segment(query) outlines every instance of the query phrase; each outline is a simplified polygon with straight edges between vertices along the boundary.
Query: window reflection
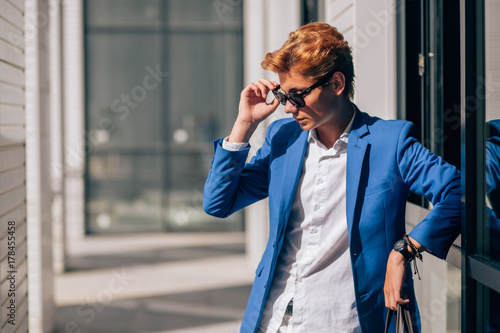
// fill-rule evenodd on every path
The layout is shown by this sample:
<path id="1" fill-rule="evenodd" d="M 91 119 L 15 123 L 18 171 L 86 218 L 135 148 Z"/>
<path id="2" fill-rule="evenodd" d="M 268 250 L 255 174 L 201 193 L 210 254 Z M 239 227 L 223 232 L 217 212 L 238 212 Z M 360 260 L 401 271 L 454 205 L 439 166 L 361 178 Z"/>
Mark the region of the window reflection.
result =
<path id="1" fill-rule="evenodd" d="M 500 87 L 500 48 L 500 9 L 500 1 L 488 0 L 485 3 L 485 77 L 480 80 L 480 85 L 477 90 L 477 98 L 485 101 L 486 111 L 485 117 L 486 121 L 485 132 L 486 139 L 485 148 L 485 174 L 486 202 L 488 208 L 486 212 L 486 226 L 487 224 L 486 237 L 490 240 L 486 245 L 486 253 L 491 259 L 500 260 L 500 150 L 500 95 L 498 91 Z"/>
<path id="2" fill-rule="evenodd" d="M 500 333 L 500 297 L 500 293 L 499 293 L 494 290 L 490 289 L 489 292 L 489 299 L 490 313 L 488 326 L 486 332 L 491 333 Z"/>
<path id="3" fill-rule="evenodd" d="M 486 127 L 486 133 L 487 135 L 485 151 L 485 162 L 486 172 L 485 176 L 486 184 L 486 200 L 487 208 L 486 212 L 487 224 L 489 231 L 489 256 L 493 259 L 500 260 L 500 175 L 500 119 L 488 121 Z"/>
<path id="4" fill-rule="evenodd" d="M 487 207 L 485 212 L 486 222 L 485 239 L 486 241 L 484 245 L 485 255 L 496 261 L 500 261 L 500 95 L 498 91 L 500 87 L 500 44 L 500 2 L 495 0 L 485 0 L 485 77 L 480 79 L 480 85 L 476 91 L 477 99 L 484 100 L 486 109 L 485 118 L 485 179 L 486 203 Z M 500 293 L 490 289 L 486 294 L 485 304 L 489 309 L 487 313 L 487 332 L 495 333 L 500 332 Z"/>

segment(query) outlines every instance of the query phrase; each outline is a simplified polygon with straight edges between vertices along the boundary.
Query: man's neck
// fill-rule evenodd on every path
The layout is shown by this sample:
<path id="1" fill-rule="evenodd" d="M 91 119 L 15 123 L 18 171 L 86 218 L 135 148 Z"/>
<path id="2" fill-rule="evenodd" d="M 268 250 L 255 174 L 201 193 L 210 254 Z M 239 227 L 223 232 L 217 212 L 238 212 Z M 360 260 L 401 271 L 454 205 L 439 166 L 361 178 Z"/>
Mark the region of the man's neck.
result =
<path id="1" fill-rule="evenodd" d="M 333 119 L 329 122 L 324 124 L 316 129 L 316 133 L 319 140 L 322 143 L 329 149 L 333 146 L 343 133 L 351 120 L 354 114 L 354 108 L 353 104 L 349 101 L 340 105 L 340 110 L 335 113 L 339 116 Z"/>

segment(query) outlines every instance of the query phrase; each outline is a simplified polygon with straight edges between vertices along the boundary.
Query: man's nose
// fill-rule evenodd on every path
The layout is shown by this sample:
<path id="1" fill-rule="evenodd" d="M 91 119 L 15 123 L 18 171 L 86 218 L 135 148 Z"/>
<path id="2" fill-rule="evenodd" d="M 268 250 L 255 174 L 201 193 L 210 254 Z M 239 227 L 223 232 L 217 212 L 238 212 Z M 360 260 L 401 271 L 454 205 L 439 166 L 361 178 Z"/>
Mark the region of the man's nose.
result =
<path id="1" fill-rule="evenodd" d="M 294 113 L 298 111 L 298 108 L 297 108 L 291 104 L 289 100 L 287 100 L 284 108 L 284 112 L 287 113 Z"/>

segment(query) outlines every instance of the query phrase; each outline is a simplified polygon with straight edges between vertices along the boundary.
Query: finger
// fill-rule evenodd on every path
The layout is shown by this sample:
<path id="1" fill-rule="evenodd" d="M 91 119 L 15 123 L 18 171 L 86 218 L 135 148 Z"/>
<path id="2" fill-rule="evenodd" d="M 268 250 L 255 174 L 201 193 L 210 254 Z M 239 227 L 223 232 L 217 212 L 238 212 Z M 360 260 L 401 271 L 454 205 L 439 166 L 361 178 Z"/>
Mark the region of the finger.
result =
<path id="1" fill-rule="evenodd" d="M 264 79 L 263 79 L 259 81 L 270 90 L 274 90 L 279 84 L 277 82 L 271 81 Z"/>
<path id="2" fill-rule="evenodd" d="M 409 303 L 410 303 L 410 301 L 409 299 L 395 298 L 389 302 L 389 306 L 386 306 L 390 309 L 395 311 L 397 308 L 398 304 L 401 305 L 405 305 Z"/>
<path id="3" fill-rule="evenodd" d="M 261 90 L 257 84 L 255 83 L 250 83 L 247 88 L 248 88 L 248 91 L 253 93 L 254 95 L 258 97 L 262 97 Z"/>
<path id="4" fill-rule="evenodd" d="M 269 88 L 269 86 L 265 81 L 264 83 L 262 79 L 261 81 L 259 81 L 255 82 L 255 84 L 258 88 L 260 91 L 260 96 L 267 96 L 268 92 L 273 88 Z"/>
<path id="5" fill-rule="evenodd" d="M 405 305 L 411 302 L 410 301 L 409 299 L 400 299 L 395 301 L 398 302 L 396 303 L 403 305 Z"/>

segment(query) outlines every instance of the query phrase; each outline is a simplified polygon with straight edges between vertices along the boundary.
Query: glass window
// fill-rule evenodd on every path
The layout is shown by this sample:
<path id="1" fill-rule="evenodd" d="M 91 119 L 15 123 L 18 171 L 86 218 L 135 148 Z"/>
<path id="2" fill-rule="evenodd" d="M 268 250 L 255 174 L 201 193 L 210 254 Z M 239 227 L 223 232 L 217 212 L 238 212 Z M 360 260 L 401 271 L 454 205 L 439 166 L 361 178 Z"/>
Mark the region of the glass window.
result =
<path id="1" fill-rule="evenodd" d="M 210 167 L 213 150 L 213 140 L 228 134 L 237 115 L 239 95 L 243 85 L 243 51 L 242 1 L 166 0 L 87 0 L 86 4 L 86 38 L 87 174 L 86 184 L 88 228 L 90 232 L 167 230 L 172 231 L 235 231 L 244 229 L 242 211 L 223 221 L 204 214 L 202 206 L 202 190 Z"/>
<path id="2" fill-rule="evenodd" d="M 87 35 L 87 52 L 89 56 L 87 62 L 87 120 L 88 140 L 98 149 L 117 147 L 130 147 L 161 142 L 161 127 L 157 126 L 161 121 L 161 86 L 167 78 L 157 75 L 158 70 L 165 71 L 161 66 L 161 36 L 157 33 L 97 33 Z"/>
<path id="3" fill-rule="evenodd" d="M 149 26 L 159 24 L 161 19 L 159 10 L 160 0 L 87 0 L 86 14 L 86 21 L 87 27 L 102 27 L 127 26 L 131 27 L 136 26 Z"/>
<path id="4" fill-rule="evenodd" d="M 172 27 L 190 27 L 190 29 L 194 29 L 202 27 L 206 29 L 220 27 L 224 25 L 232 24 L 236 27 L 240 27 L 242 20 L 242 10 L 243 0 L 217 0 L 211 1 L 189 0 L 170 0 L 166 2 L 166 20 L 168 25 Z"/>

